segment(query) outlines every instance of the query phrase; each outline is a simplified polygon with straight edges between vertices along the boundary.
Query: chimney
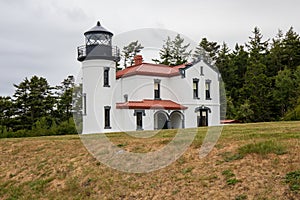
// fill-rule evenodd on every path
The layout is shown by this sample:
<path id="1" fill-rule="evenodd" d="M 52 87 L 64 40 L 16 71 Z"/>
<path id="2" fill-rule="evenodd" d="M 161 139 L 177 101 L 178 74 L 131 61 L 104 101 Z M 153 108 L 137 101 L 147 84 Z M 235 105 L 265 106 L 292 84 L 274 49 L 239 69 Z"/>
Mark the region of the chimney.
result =
<path id="1" fill-rule="evenodd" d="M 142 55 L 136 55 L 134 58 L 134 65 L 138 65 L 142 64 L 143 60 L 143 59 Z"/>

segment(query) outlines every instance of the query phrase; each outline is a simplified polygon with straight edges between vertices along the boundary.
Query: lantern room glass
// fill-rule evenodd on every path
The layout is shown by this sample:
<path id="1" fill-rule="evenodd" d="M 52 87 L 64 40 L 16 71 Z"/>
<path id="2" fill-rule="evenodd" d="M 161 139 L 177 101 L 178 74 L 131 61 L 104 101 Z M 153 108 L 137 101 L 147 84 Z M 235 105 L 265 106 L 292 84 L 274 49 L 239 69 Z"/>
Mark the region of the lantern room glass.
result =
<path id="1" fill-rule="evenodd" d="M 86 35 L 86 45 L 106 45 L 111 46 L 111 35 L 104 33 L 91 33 Z"/>

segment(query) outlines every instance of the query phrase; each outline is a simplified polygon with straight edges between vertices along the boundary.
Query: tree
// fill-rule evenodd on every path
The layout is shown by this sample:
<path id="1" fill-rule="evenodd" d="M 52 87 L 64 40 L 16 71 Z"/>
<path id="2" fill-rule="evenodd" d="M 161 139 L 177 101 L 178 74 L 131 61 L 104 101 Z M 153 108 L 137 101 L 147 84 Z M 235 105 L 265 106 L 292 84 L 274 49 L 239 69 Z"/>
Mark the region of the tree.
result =
<path id="1" fill-rule="evenodd" d="M 284 58 L 283 51 L 283 34 L 282 30 L 278 30 L 278 32 L 275 38 L 272 39 L 272 40 L 269 57 L 268 58 L 268 65 L 267 63 L 268 71 L 268 76 L 276 76 L 278 72 L 279 71 L 284 69 L 284 65 L 283 62 Z"/>
<path id="2" fill-rule="evenodd" d="M 122 51 L 122 55 L 124 62 L 124 67 L 131 66 L 134 64 L 134 57 L 144 48 L 137 40 L 130 43 L 126 46 L 124 46 Z"/>
<path id="3" fill-rule="evenodd" d="M 0 96 L 0 127 L 3 129 L 7 130 L 13 128 L 14 122 L 12 117 L 14 114 L 14 106 L 11 97 L 4 97 Z M 0 134 L 3 130 L 0 129 Z"/>
<path id="4" fill-rule="evenodd" d="M 283 47 L 283 65 L 288 67 L 290 69 L 295 70 L 298 65 L 299 67 L 300 63 L 300 38 L 298 34 L 293 30 L 293 27 L 291 27 L 287 32 L 285 35 L 285 36 L 282 41 Z"/>
<path id="5" fill-rule="evenodd" d="M 190 44 L 184 44 L 184 38 L 181 37 L 180 34 L 177 34 L 173 41 L 168 35 L 168 37 L 159 53 L 160 57 L 160 59 L 153 59 L 154 62 L 161 64 L 172 66 L 183 64 L 187 62 L 191 54 L 191 50 L 187 50 Z"/>
<path id="6" fill-rule="evenodd" d="M 25 80 L 18 85 L 14 84 L 16 88 L 15 94 L 13 95 L 15 99 L 14 100 L 16 107 L 16 118 L 18 121 L 17 129 L 31 129 L 32 125 L 40 118 L 44 116 L 51 116 L 55 102 L 55 100 L 53 96 L 52 89 L 45 78 L 41 77 L 33 76 L 29 81 L 26 77 Z"/>
<path id="7" fill-rule="evenodd" d="M 202 55 L 203 51 L 203 50 L 208 53 L 208 55 L 212 60 L 216 61 L 217 59 L 220 47 L 217 42 L 210 42 L 206 39 L 208 38 L 202 38 L 202 39 L 195 51 L 193 55 L 193 58 L 197 60 L 198 57 Z M 224 49 L 224 46 L 223 47 Z"/>
<path id="8" fill-rule="evenodd" d="M 296 95 L 297 95 L 296 90 L 297 92 L 297 86 L 294 79 L 293 78 L 292 73 L 290 69 L 287 68 L 283 70 L 278 72 L 278 74 L 275 78 L 275 89 L 273 93 L 274 99 L 277 101 L 276 105 L 278 105 L 280 112 L 280 117 L 284 117 L 287 112 L 288 111 L 295 106 L 297 99 L 295 99 Z"/>
<path id="9" fill-rule="evenodd" d="M 72 77 L 71 75 L 62 81 L 60 86 L 57 86 L 58 92 L 58 98 L 57 105 L 58 117 L 60 121 L 64 121 L 69 120 L 70 117 L 72 117 L 72 97 L 74 85 L 75 80 L 73 75 Z"/>
<path id="10" fill-rule="evenodd" d="M 272 119 L 272 114 L 270 110 L 270 105 L 272 105 L 271 84 L 271 80 L 266 74 L 267 68 L 265 64 L 266 63 L 265 59 L 268 52 L 268 41 L 262 41 L 262 35 L 257 27 L 255 27 L 253 32 L 254 36 L 250 37 L 250 41 L 246 45 L 249 50 L 249 55 L 250 55 L 246 73 L 245 74 L 245 81 L 244 85 L 242 89 L 243 95 L 244 100 L 248 100 L 250 107 L 254 114 L 249 118 L 254 122 L 263 121 L 268 121 Z"/>
<path id="11" fill-rule="evenodd" d="M 224 43 L 223 44 L 220 51 L 219 50 L 218 54 L 216 58 L 216 65 L 218 68 L 220 73 L 221 73 L 223 80 L 225 83 L 225 85 L 229 84 L 230 80 L 228 80 L 228 78 L 230 79 L 230 75 L 232 75 L 231 71 L 230 73 L 230 67 L 229 69 L 230 63 L 230 58 L 229 54 L 230 50 L 227 45 L 228 44 Z M 197 56 L 196 54 L 200 53 L 199 48 L 198 46 L 196 50 L 194 55 L 195 57 Z"/>

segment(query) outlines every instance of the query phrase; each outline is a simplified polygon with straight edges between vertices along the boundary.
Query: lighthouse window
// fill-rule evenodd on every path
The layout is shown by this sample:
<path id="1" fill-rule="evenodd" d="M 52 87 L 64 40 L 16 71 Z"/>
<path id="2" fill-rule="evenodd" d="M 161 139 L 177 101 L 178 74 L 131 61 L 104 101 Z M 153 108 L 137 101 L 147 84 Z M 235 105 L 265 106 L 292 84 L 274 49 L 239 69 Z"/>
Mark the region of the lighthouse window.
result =
<path id="1" fill-rule="evenodd" d="M 105 125 L 104 129 L 111 129 L 110 124 L 110 111 L 111 107 L 109 106 L 105 106 L 104 109 L 104 125 Z"/>
<path id="2" fill-rule="evenodd" d="M 106 87 L 110 87 L 109 84 L 109 69 L 111 68 L 107 67 L 103 69 L 105 70 L 104 71 L 103 78 L 104 82 L 103 86 Z"/>

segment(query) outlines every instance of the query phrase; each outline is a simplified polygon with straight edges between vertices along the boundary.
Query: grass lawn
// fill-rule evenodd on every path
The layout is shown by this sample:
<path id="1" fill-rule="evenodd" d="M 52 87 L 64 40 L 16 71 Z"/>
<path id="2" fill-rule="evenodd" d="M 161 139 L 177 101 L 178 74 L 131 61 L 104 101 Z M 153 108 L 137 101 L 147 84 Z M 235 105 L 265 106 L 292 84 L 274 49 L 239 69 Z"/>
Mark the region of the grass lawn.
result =
<path id="1" fill-rule="evenodd" d="M 192 144 L 180 158 L 170 165 L 159 170 L 148 173 L 133 174 L 118 171 L 110 168 L 101 163 L 90 154 L 82 143 L 78 135 L 57 136 L 25 138 L 0 139 L 0 199 L 234 199 L 300 199 L 300 122 L 284 122 L 244 124 L 224 126 L 222 134 L 212 151 L 204 159 L 199 159 L 199 150 L 206 132 L 207 128 L 200 128 L 198 134 Z M 111 141 L 124 150 L 134 152 L 143 152 L 156 151 L 171 141 L 176 132 L 175 130 L 165 130 L 150 138 L 133 138 L 122 133 L 106 134 Z M 186 135 L 191 130 L 186 129 Z"/>

